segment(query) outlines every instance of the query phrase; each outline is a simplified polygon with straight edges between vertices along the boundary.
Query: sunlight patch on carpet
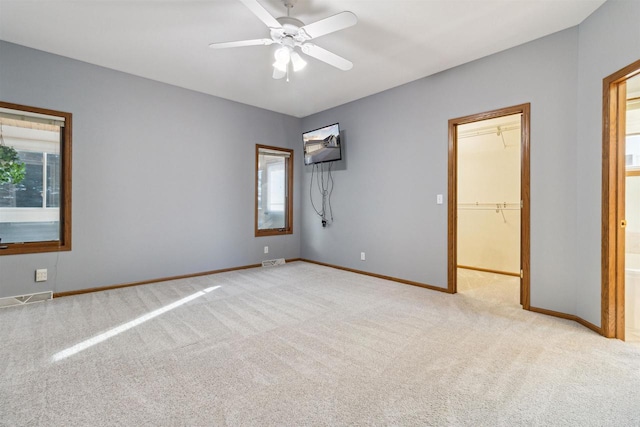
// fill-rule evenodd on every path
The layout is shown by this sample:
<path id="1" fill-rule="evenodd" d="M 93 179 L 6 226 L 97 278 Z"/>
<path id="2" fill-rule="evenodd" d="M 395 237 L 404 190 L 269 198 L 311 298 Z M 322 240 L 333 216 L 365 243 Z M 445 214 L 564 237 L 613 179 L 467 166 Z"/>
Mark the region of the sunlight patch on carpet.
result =
<path id="1" fill-rule="evenodd" d="M 105 332 L 88 339 L 53 355 L 51 359 L 52 362 L 57 362 L 67 358 L 120 334 L 167 312 L 185 304 L 208 293 L 221 287 L 222 286 L 214 286 L 195 293 L 172 303 L 150 312 L 135 319 L 111 329 Z"/>

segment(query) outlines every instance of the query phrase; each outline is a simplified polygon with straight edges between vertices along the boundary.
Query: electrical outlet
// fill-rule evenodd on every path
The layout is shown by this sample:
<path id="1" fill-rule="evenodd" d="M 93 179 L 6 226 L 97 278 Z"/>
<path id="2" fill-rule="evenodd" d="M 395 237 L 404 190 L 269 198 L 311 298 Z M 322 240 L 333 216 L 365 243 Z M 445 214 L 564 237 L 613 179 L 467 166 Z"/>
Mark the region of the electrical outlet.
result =
<path id="1" fill-rule="evenodd" d="M 361 261 L 365 261 L 366 258 L 365 253 L 366 252 L 361 252 L 361 253 L 360 257 Z"/>
<path id="2" fill-rule="evenodd" d="M 264 253 L 267 254 L 269 253 L 269 248 L 268 246 L 264 246 Z"/>
<path id="3" fill-rule="evenodd" d="M 443 204 L 443 195 L 441 194 L 437 194 L 436 203 L 439 204 Z"/>
<path id="4" fill-rule="evenodd" d="M 35 281 L 38 282 L 42 282 L 47 281 L 47 269 L 37 269 L 35 272 Z"/>

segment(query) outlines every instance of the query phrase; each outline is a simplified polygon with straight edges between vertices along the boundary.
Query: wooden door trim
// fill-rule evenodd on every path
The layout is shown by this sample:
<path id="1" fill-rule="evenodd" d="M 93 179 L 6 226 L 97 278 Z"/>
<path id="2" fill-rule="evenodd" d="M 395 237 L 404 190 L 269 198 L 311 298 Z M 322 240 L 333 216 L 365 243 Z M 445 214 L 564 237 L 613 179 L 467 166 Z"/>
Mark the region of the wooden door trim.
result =
<path id="1" fill-rule="evenodd" d="M 521 236 L 520 241 L 521 249 L 520 253 L 521 259 L 520 265 L 523 271 L 521 297 L 521 302 L 524 309 L 530 310 L 530 103 L 526 103 L 491 111 L 462 117 L 449 120 L 448 125 L 449 146 L 448 157 L 448 293 L 457 293 L 457 143 L 457 127 L 460 125 L 499 117 L 516 114 L 522 114 L 521 127 L 521 195 L 523 203 L 521 210 Z"/>
<path id="2" fill-rule="evenodd" d="M 617 255 L 617 250 L 620 243 L 620 237 L 618 224 L 620 219 L 618 209 L 621 197 L 624 202 L 624 194 L 620 194 L 620 176 L 625 177 L 619 167 L 620 133 L 620 124 L 618 118 L 618 112 L 621 106 L 620 85 L 630 78 L 640 73 L 640 59 L 603 79 L 603 107 L 602 184 L 602 228 L 601 261 L 601 326 L 603 335 L 612 338 L 624 338 L 624 272 L 620 270 L 620 262 Z"/>
<path id="3" fill-rule="evenodd" d="M 616 184 L 617 190 L 616 224 L 621 224 L 621 221 L 625 219 L 626 187 L 626 163 L 625 159 L 626 141 L 626 80 L 616 85 L 617 110 L 617 147 L 616 151 L 617 167 L 617 180 Z M 624 308 L 625 280 L 624 282 L 625 262 L 625 256 L 623 255 L 625 251 L 625 246 L 626 230 L 620 226 L 616 226 L 616 237 L 617 241 L 616 248 L 616 291 L 616 329 L 615 334 L 617 338 L 624 340 L 625 331 Z"/>

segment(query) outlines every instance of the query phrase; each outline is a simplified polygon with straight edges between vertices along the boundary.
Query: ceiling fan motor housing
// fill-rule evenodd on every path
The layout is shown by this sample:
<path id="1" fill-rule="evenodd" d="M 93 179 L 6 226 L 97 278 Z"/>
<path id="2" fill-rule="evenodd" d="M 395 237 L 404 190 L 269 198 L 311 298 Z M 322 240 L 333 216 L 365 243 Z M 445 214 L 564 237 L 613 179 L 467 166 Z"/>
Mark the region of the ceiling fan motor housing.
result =
<path id="1" fill-rule="evenodd" d="M 304 27 L 304 23 L 296 18 L 288 17 L 281 17 L 276 20 L 283 26 L 280 28 L 271 28 L 271 36 L 275 43 L 293 46 L 299 46 L 303 43 L 311 39 L 311 37 L 303 30 L 300 29 Z M 291 44 L 285 41 L 290 40 Z"/>

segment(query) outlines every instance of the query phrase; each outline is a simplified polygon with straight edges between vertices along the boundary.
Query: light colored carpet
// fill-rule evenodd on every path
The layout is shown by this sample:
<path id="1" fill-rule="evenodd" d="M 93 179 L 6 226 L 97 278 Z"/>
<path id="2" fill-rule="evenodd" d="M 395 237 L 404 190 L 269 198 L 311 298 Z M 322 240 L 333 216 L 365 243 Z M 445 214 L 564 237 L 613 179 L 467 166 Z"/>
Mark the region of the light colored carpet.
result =
<path id="1" fill-rule="evenodd" d="M 64 298 L 40 304 L 0 310 L 0 426 L 199 425 L 450 425 L 497 426 L 537 425 L 624 426 L 640 424 L 640 348 L 615 340 L 606 339 L 573 322 L 524 311 L 515 303 L 496 304 L 495 300 L 481 298 L 483 291 L 470 285 L 455 296 L 301 262 L 281 266 L 248 270 Z M 86 342 L 94 336 L 95 346 Z"/>
<path id="2" fill-rule="evenodd" d="M 483 303 L 515 307 L 520 305 L 519 301 L 520 297 L 520 279 L 517 277 L 459 268 L 457 277 L 458 281 L 457 287 L 459 293 L 473 300 L 478 300 Z"/>

